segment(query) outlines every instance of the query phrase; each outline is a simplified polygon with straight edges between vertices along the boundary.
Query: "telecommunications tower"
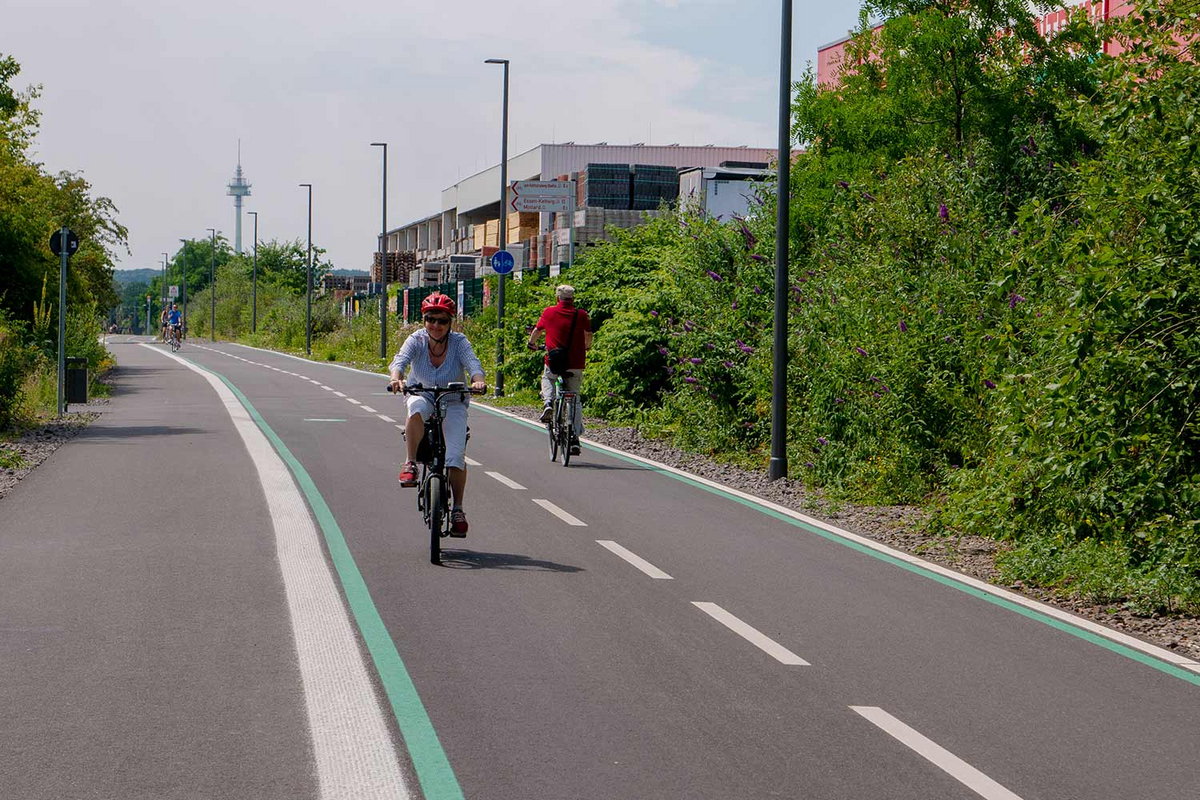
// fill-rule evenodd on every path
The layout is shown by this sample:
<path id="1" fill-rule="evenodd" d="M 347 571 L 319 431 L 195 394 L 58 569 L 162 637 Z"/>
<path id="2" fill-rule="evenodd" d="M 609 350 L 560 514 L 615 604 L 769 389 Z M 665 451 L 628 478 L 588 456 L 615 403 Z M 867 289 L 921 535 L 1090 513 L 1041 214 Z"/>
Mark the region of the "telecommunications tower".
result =
<path id="1" fill-rule="evenodd" d="M 251 186 L 244 177 L 240 160 L 240 138 L 238 144 L 238 160 L 234 179 L 227 185 L 227 195 L 234 197 L 234 202 L 236 222 L 235 227 L 235 252 L 240 255 L 242 251 L 242 212 L 243 198 L 251 194 Z"/>

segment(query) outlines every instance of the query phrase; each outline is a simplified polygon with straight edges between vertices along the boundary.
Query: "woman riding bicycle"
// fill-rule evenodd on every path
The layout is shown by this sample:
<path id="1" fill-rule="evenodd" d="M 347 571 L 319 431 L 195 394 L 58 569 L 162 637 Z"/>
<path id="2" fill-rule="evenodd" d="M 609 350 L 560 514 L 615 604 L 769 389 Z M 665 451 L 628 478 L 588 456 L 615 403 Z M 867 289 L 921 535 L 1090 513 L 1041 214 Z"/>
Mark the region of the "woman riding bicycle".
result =
<path id="1" fill-rule="evenodd" d="M 424 299 L 421 305 L 423 328 L 414 332 L 404 342 L 389 366 L 392 390 L 401 392 L 409 382 L 430 387 L 463 381 L 464 374 L 470 377 L 470 389 L 481 391 L 486 387 L 483 368 L 466 336 L 450 329 L 457 309 L 455 301 L 446 295 L 435 292 Z M 443 427 L 453 504 L 451 512 L 451 535 L 465 536 L 469 527 L 463 508 L 466 480 L 465 453 L 469 399 L 464 396 L 448 396 L 443 400 L 445 415 Z M 405 429 L 407 460 L 398 476 L 401 487 L 417 486 L 417 450 L 424 433 L 425 420 L 434 412 L 431 401 L 422 395 L 410 395 Z"/>

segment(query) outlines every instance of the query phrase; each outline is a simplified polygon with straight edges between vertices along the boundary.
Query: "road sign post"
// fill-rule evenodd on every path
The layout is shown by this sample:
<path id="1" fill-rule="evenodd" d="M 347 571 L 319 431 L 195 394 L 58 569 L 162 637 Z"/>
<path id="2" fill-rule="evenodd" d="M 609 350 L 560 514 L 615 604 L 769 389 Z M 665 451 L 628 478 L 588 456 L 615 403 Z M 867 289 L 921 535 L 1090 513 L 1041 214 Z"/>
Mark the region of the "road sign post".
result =
<path id="1" fill-rule="evenodd" d="M 79 244 L 78 237 L 65 226 L 51 235 L 50 248 L 55 255 L 60 256 L 60 284 L 58 318 L 57 408 L 57 413 L 60 417 L 65 413 L 64 396 L 65 366 L 65 314 L 66 292 L 67 264 L 69 257 L 77 251 Z"/>
<path id="2" fill-rule="evenodd" d="M 510 205 L 515 212 L 569 213 L 568 267 L 573 264 L 575 229 L 576 194 L 573 181 L 550 181 L 529 180 L 513 182 Z"/>

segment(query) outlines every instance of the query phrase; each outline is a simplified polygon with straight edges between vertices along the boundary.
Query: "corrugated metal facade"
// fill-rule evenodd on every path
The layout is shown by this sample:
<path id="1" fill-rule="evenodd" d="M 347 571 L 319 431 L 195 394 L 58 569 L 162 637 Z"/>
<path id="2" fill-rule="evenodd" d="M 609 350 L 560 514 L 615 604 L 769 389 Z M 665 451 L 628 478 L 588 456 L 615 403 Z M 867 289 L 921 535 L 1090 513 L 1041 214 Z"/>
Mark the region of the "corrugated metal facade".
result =
<path id="1" fill-rule="evenodd" d="M 726 161 L 759 162 L 773 162 L 777 150 L 772 148 L 651 146 L 641 145 L 622 146 L 598 145 L 542 144 L 542 179 L 549 180 L 559 175 L 582 171 L 589 163 L 620 163 L 683 167 L 715 167 Z"/>

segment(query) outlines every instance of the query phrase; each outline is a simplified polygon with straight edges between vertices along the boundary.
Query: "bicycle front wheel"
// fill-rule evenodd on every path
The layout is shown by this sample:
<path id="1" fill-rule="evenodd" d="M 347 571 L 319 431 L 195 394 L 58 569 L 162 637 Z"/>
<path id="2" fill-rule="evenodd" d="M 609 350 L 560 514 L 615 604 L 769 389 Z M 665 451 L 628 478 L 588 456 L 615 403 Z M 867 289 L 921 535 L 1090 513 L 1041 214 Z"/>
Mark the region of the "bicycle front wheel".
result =
<path id="1" fill-rule="evenodd" d="M 440 564 L 442 529 L 444 523 L 445 487 L 442 476 L 434 474 L 428 478 L 427 515 L 430 537 L 430 559 L 432 564 Z"/>
<path id="2" fill-rule="evenodd" d="M 551 418 L 551 420 L 547 425 L 547 429 L 550 442 L 550 453 L 552 462 L 557 460 L 559 445 L 557 413 L 557 402 L 554 408 L 554 413 Z"/>

